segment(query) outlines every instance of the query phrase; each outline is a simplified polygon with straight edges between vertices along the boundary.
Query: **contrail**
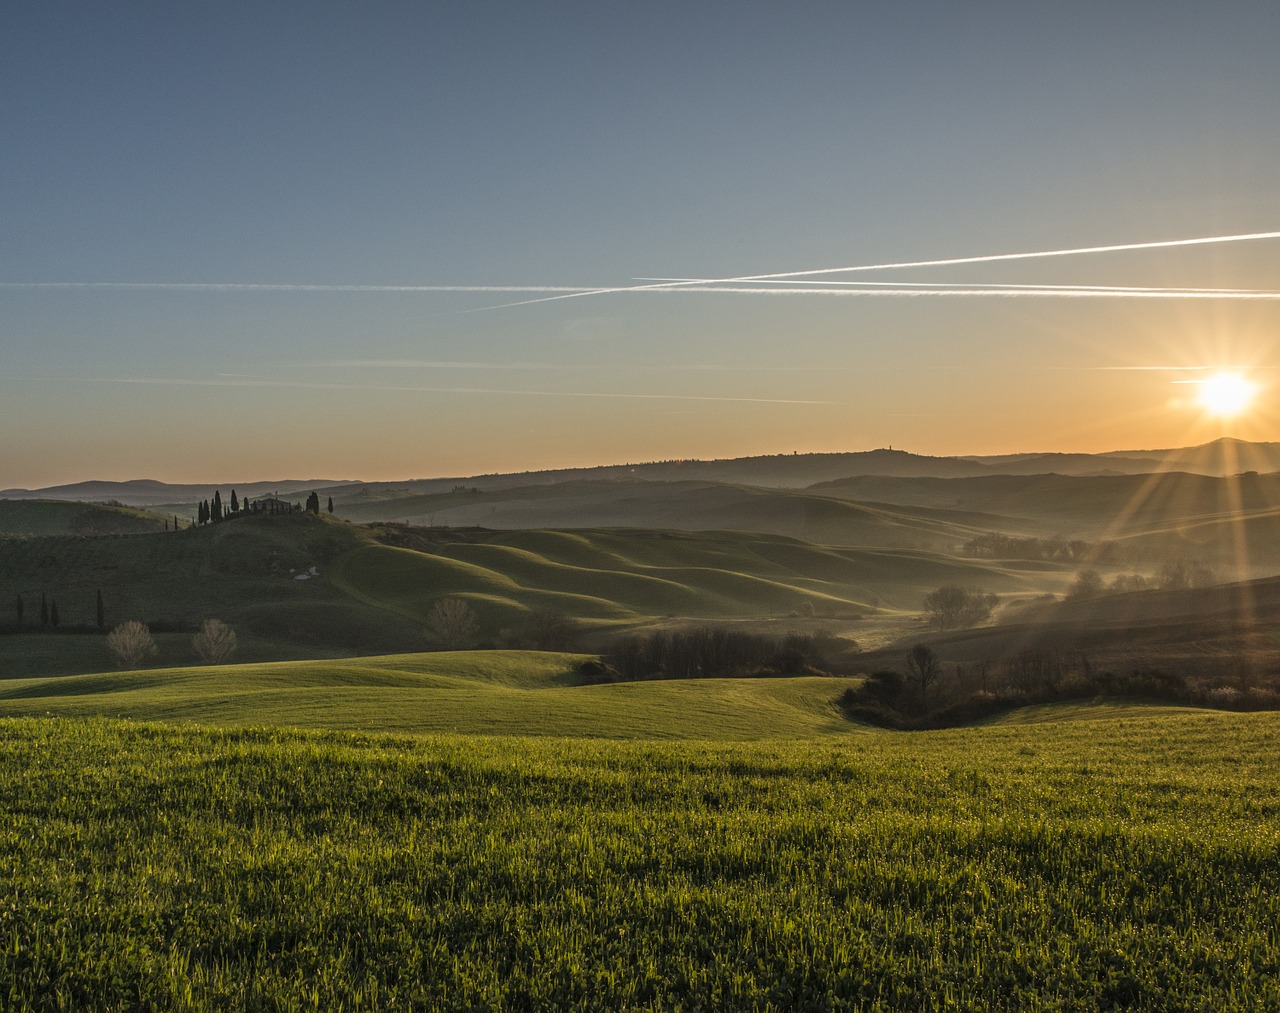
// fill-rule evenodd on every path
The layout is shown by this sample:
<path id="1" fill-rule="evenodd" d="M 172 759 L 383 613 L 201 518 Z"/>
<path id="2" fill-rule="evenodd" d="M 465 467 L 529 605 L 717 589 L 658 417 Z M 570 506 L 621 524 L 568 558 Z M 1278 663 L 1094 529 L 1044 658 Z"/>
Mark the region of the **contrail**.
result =
<path id="1" fill-rule="evenodd" d="M 241 379 L 209 380 L 178 378 L 113 377 L 80 378 L 85 382 L 142 385 L 161 385 L 203 387 L 290 388 L 328 390 L 349 390 L 395 392 L 440 393 L 611 399 L 670 400 L 686 401 L 750 403 L 788 405 L 835 405 L 833 401 L 650 393 L 624 393 L 457 387 L 355 384 L 257 379 Z"/>
<path id="2" fill-rule="evenodd" d="M 353 284 L 295 284 L 212 282 L 207 283 L 155 282 L 60 281 L 56 282 L 1 282 L 0 289 L 107 289 L 185 291 L 229 291 L 367 293 L 429 293 L 433 292 L 482 293 L 504 293 L 539 292 L 574 293 L 596 291 L 592 286 L 510 285 L 375 285 Z"/>
<path id="3" fill-rule="evenodd" d="M 1125 286 L 1003 283 L 953 283 L 939 282 L 857 281 L 823 280 L 821 286 L 859 288 L 905 288 L 997 290 L 1065 291 L 1168 293 L 1201 293 L 1217 295 L 1252 294 L 1258 290 L 1226 288 L 1206 288 L 1186 286 Z M 636 281 L 685 283 L 691 286 L 720 284 L 714 279 L 682 278 L 637 278 Z M 758 285 L 796 286 L 813 284 L 806 280 L 778 279 L 759 281 Z"/>
<path id="4" fill-rule="evenodd" d="M 1003 261 L 1038 259 L 1104 253 L 1230 243 L 1280 238 L 1280 231 L 1074 248 L 1019 253 L 999 254 L 903 262 L 890 262 L 715 279 L 709 283 L 717 285 L 730 285 L 843 273 L 998 262 Z M 686 286 L 687 282 L 661 282 L 645 285 L 616 287 L 574 292 L 486 307 L 466 312 L 508 308 L 586 296 L 676 288 Z"/>
<path id="5" fill-rule="evenodd" d="M 945 297 L 968 298 L 980 297 L 1091 298 L 1256 300 L 1280 300 L 1280 290 L 1244 290 L 1228 291 L 1184 289 L 1133 289 L 1093 287 L 1075 289 L 1062 287 L 999 287 L 987 288 L 967 287 L 945 288 L 932 287 L 922 288 L 838 288 L 819 286 L 784 288 L 738 285 L 710 285 L 695 287 L 671 287 L 660 290 L 665 294 L 729 293 L 774 296 L 819 295 L 850 297 Z M 505 305 L 519 306 L 548 300 L 532 300 Z M 652 291 L 644 288 L 622 291 Z M 484 309 L 504 308 L 497 306 Z"/>

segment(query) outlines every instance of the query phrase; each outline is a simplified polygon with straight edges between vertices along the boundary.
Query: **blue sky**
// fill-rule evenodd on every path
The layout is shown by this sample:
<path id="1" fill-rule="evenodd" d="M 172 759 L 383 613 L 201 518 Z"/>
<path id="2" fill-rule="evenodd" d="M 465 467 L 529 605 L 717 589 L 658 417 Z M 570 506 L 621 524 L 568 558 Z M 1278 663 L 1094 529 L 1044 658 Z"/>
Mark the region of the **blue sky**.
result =
<path id="1" fill-rule="evenodd" d="M 796 295 L 680 291 L 618 292 L 495 308 L 543 293 L 352 290 L 353 286 L 627 287 L 648 278 L 731 278 L 843 266 L 1280 231 L 1279 10 L 1274 4 L 580 4 L 6 4 L 0 21 L 0 488 L 104 477 L 213 481 L 305 476 L 395 478 L 696 456 L 895 447 L 929 453 L 1100 450 L 1194 442 L 1223 432 L 1187 406 L 1179 371 L 1114 367 L 1243 366 L 1264 390 L 1275 367 L 1280 305 L 1270 300 Z M 1280 289 L 1280 241 L 1266 241 L 841 276 L 830 280 Z M 1274 419 L 1257 410 L 1230 423 L 1233 434 L 1275 440 Z M 190 288 L 186 285 L 319 286 L 312 289 Z"/>

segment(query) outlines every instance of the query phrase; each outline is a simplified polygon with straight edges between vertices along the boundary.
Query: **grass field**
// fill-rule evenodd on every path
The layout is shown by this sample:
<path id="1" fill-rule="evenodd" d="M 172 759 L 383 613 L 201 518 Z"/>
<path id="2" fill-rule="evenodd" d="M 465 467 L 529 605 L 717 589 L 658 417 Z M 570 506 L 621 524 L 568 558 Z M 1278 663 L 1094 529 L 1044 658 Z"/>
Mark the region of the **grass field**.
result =
<path id="1" fill-rule="evenodd" d="M 581 656 L 517 651 L 476 651 L 320 661 L 212 666 L 0 681 L 0 715 L 108 716 L 221 725 L 270 725 L 337 729 L 662 739 L 672 738 L 753 739 L 850 733 L 851 728 L 832 703 L 851 681 L 833 678 L 725 679 L 584 685 L 573 670 Z"/>
<path id="2" fill-rule="evenodd" d="M 868 733 L 810 742 L 667 743 L 224 730 L 71 719 L 0 719 L 0 1004 L 7 1009 L 664 1009 L 1265 1010 L 1280 1003 L 1280 716 L 1146 711 L 1117 718 L 902 735 Z"/>

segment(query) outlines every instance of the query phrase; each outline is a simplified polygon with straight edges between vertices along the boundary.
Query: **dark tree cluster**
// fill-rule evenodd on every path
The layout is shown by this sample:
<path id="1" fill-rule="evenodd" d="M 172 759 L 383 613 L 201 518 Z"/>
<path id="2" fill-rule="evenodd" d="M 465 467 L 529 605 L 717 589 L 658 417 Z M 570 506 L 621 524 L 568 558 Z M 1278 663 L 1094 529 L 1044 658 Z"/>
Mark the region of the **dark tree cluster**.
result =
<path id="1" fill-rule="evenodd" d="M 932 647 L 917 643 L 903 658 L 903 671 L 888 669 L 873 672 L 857 687 L 845 691 L 836 701 L 849 718 L 885 727 L 903 729 L 948 727 L 963 724 L 1023 706 L 1073 700 L 1134 698 L 1235 710 L 1280 710 L 1280 678 L 1256 672 L 1244 664 L 1224 682 L 1223 675 L 1191 677 L 1159 667 L 1158 659 L 1104 668 L 1080 650 L 1048 647 L 1023 650 L 974 663 L 946 664 Z"/>
<path id="2" fill-rule="evenodd" d="M 1120 547 L 1113 542 L 1089 542 L 1081 540 L 1066 540 L 1060 537 L 1044 538 L 1011 536 L 998 533 L 984 533 L 963 544 L 963 554 L 972 558 L 1003 559 L 1080 563 L 1088 560 L 1099 565 L 1118 562 L 1121 556 Z"/>
<path id="3" fill-rule="evenodd" d="M 198 504 L 196 525 L 203 526 L 236 517 L 252 515 L 275 515 L 295 513 L 304 510 L 317 514 L 321 512 L 319 493 L 313 492 L 309 494 L 304 508 L 301 504 L 281 499 L 278 495 L 268 495 L 254 501 L 248 497 L 241 499 L 233 488 L 229 500 L 225 505 L 219 490 L 215 491 L 211 499 L 202 501 Z M 328 501 L 328 513 L 334 513 L 333 501 L 331 496 Z M 173 524 L 177 530 L 178 522 L 176 516 Z"/>
<path id="4" fill-rule="evenodd" d="M 988 619 L 998 601 L 998 597 L 979 588 L 945 585 L 926 595 L 923 601 L 923 607 L 931 625 L 943 630 L 959 629 L 974 626 Z"/>
<path id="5" fill-rule="evenodd" d="M 710 678 L 755 675 L 796 674 L 816 670 L 828 663 L 825 649 L 833 647 L 809 636 L 789 635 L 781 638 L 716 627 L 702 627 L 694 629 L 654 632 L 646 635 L 623 638 L 607 653 L 606 660 L 611 669 L 625 680 Z M 839 649 L 857 647 L 846 641 L 839 641 Z"/>

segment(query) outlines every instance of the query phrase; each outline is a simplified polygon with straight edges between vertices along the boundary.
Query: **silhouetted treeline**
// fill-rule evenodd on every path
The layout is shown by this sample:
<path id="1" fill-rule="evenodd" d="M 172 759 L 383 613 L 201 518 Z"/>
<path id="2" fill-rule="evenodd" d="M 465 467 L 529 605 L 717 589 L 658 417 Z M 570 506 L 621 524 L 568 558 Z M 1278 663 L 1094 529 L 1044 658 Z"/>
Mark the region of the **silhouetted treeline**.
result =
<path id="1" fill-rule="evenodd" d="M 255 515 L 275 515 L 295 513 L 304 510 L 318 515 L 321 511 L 320 497 L 316 491 L 311 492 L 304 505 L 282 499 L 277 495 L 265 496 L 255 500 L 247 498 L 240 500 L 235 489 L 231 489 L 229 505 L 225 507 L 219 490 L 215 490 L 211 499 L 199 502 L 197 510 L 197 526 L 203 526 L 240 516 Z M 328 501 L 328 513 L 334 513 L 332 496 Z M 177 518 L 173 523 L 177 529 Z"/>
<path id="2" fill-rule="evenodd" d="M 1116 543 L 1108 541 L 1094 542 L 1079 540 L 1011 536 L 998 533 L 984 533 L 963 544 L 964 555 L 974 558 L 1007 559 L 1077 563 L 1087 560 L 1095 564 L 1119 563 L 1122 555 L 1120 548 Z"/>
<path id="3" fill-rule="evenodd" d="M 1140 663 L 1124 670 L 1097 667 L 1086 652 L 1050 648 L 1021 651 L 995 659 L 960 665 L 945 665 L 932 649 L 918 644 L 903 660 L 905 672 L 887 668 L 870 674 L 859 688 L 846 690 L 836 702 L 848 717 L 883 727 L 903 729 L 951 727 L 1028 705 L 1105 698 L 1133 698 L 1234 710 L 1280 710 L 1280 685 L 1274 674 L 1266 677 L 1242 663 L 1231 678 L 1231 685 L 1203 680 L 1192 682 L 1183 675 Z"/>
<path id="4" fill-rule="evenodd" d="M 840 638 L 807 636 L 796 634 L 774 637 L 720 627 L 703 627 L 691 629 L 655 632 L 619 639 L 605 656 L 605 663 L 617 679 L 628 680 L 719 678 L 758 675 L 793 675 L 807 672 L 824 673 L 842 654 L 858 649 L 854 642 Z"/>

